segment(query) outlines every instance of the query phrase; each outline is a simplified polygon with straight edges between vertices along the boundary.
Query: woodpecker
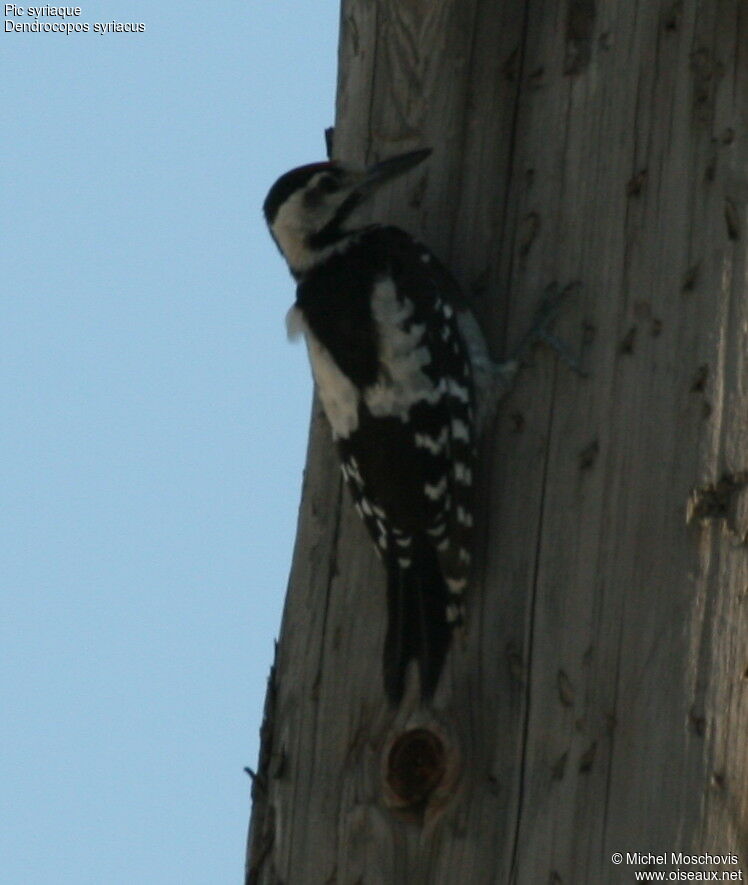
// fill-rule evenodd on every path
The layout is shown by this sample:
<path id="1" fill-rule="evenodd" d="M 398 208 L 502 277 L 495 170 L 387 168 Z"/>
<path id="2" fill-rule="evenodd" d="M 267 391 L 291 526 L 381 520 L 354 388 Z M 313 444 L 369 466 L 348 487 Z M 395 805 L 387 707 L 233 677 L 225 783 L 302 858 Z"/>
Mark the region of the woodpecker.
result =
<path id="1" fill-rule="evenodd" d="M 394 225 L 357 225 L 354 212 L 378 187 L 422 163 L 432 151 L 423 149 L 396 156 L 362 170 L 334 161 L 309 164 L 284 173 L 271 188 L 263 205 L 267 225 L 297 284 L 296 299 L 287 316 L 289 336 L 304 335 L 321 405 L 329 421 L 346 485 L 383 562 L 387 579 L 387 627 L 383 656 L 384 689 L 393 707 L 403 699 L 409 662 L 417 662 L 422 700 L 428 703 L 437 687 L 454 628 L 463 621 L 464 595 L 469 579 L 474 518 L 473 497 L 477 438 L 496 400 L 508 389 L 517 370 L 518 359 L 494 365 L 478 325 L 455 279 L 427 247 Z"/>

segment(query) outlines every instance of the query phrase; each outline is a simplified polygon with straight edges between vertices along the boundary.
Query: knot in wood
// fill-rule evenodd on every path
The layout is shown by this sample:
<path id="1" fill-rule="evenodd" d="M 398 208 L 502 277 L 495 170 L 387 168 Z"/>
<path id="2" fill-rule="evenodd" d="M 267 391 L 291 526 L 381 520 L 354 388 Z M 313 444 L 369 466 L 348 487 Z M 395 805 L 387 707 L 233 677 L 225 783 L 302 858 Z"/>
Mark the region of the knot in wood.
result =
<path id="1" fill-rule="evenodd" d="M 417 806 L 426 803 L 430 796 L 443 780 L 447 766 L 447 754 L 442 740 L 434 733 L 424 728 L 418 728 L 407 731 L 397 738 L 390 749 L 387 762 L 387 783 L 394 796 L 405 806 Z"/>

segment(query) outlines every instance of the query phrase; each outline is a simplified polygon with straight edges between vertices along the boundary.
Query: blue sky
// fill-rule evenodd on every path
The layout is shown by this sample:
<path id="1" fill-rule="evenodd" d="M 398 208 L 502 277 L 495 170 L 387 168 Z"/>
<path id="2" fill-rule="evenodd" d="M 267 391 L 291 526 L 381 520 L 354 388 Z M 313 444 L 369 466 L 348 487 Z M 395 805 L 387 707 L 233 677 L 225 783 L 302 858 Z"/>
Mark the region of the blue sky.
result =
<path id="1" fill-rule="evenodd" d="M 3 257 L 0 368 L 0 800 L 3 879 L 11 884 L 224 883 L 241 881 L 250 796 L 244 765 L 255 765 L 265 681 L 278 628 L 292 549 L 310 407 L 311 384 L 303 348 L 287 344 L 282 321 L 294 288 L 261 220 L 260 205 L 271 182 L 287 168 L 324 157 L 323 129 L 333 121 L 338 21 L 337 4 L 122 2 L 82 3 L 80 21 L 145 22 L 145 34 L 1 34 L 3 158 L 0 176 Z"/>

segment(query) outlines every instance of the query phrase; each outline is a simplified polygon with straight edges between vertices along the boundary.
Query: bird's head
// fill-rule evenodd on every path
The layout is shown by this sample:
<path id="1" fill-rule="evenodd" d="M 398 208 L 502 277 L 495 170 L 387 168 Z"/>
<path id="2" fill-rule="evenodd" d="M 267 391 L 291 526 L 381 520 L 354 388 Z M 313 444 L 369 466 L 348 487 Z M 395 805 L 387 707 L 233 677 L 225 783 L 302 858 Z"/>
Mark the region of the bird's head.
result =
<path id="1" fill-rule="evenodd" d="M 385 182 L 403 174 L 424 160 L 432 153 L 429 148 L 398 155 L 361 170 L 334 161 L 311 164 L 294 169 L 281 176 L 271 188 L 264 202 L 263 211 L 272 236 L 295 276 L 301 276 L 326 256 L 347 233 L 346 225 L 353 211 Z"/>

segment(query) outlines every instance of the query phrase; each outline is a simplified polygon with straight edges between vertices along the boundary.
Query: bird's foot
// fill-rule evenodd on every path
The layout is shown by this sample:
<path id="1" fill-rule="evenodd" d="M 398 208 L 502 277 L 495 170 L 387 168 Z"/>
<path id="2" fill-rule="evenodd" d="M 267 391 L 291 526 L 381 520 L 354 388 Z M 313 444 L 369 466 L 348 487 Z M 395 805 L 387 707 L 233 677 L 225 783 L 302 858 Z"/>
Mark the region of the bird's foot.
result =
<path id="1" fill-rule="evenodd" d="M 561 360 L 573 371 L 584 378 L 588 373 L 582 366 L 580 356 L 574 353 L 569 344 L 556 336 L 552 331 L 553 325 L 567 299 L 577 294 L 581 288 L 581 282 L 572 282 L 561 288 L 554 282 L 547 287 L 541 303 L 537 309 L 531 326 L 521 340 L 509 361 L 500 365 L 520 364 L 524 362 L 535 344 L 542 342 L 553 349 Z"/>

